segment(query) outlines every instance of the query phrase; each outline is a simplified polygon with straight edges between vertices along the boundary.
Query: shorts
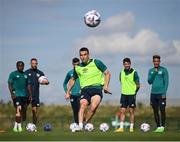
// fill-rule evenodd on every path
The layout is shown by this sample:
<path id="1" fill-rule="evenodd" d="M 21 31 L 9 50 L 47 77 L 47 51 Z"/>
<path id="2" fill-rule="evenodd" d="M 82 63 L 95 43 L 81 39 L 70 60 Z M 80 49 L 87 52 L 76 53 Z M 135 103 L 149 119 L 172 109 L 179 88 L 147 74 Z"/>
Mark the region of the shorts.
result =
<path id="1" fill-rule="evenodd" d="M 165 108 L 166 104 L 166 98 L 162 98 L 162 94 L 151 94 L 151 96 L 150 101 L 152 102 L 150 102 L 152 107 L 155 106 L 156 107 Z"/>
<path id="2" fill-rule="evenodd" d="M 27 97 L 17 97 L 14 99 L 13 100 L 14 107 L 20 106 L 24 106 L 27 105 Z"/>
<path id="3" fill-rule="evenodd" d="M 80 100 L 82 99 L 86 99 L 90 105 L 91 100 L 91 96 L 92 97 L 96 95 L 99 95 L 101 97 L 101 101 L 103 97 L 102 89 L 94 87 L 85 87 L 87 88 L 83 88 L 81 91 Z"/>
<path id="4" fill-rule="evenodd" d="M 31 103 L 32 107 L 40 107 L 40 101 L 39 96 L 32 96 L 32 100 Z"/>
<path id="5" fill-rule="evenodd" d="M 135 108 L 136 106 L 136 95 L 125 95 L 121 94 L 120 105 L 121 108 L 128 108 L 126 107 Z"/>

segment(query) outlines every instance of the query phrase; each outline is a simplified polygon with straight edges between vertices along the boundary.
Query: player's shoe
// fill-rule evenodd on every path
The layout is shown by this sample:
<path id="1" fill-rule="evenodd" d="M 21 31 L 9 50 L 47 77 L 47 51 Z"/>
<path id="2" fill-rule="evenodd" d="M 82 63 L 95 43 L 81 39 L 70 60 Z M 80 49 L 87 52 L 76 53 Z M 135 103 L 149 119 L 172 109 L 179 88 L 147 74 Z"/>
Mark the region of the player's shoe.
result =
<path id="1" fill-rule="evenodd" d="M 161 133 L 165 131 L 164 127 L 159 127 L 153 132 Z"/>
<path id="2" fill-rule="evenodd" d="M 83 130 L 83 128 L 80 128 L 77 124 L 77 127 L 73 128 L 72 132 L 79 132 Z"/>
<path id="3" fill-rule="evenodd" d="M 123 128 L 119 128 L 114 131 L 115 132 L 124 132 L 124 129 Z"/>
<path id="4" fill-rule="evenodd" d="M 21 126 L 19 127 L 18 128 L 18 132 L 22 132 L 23 131 Z"/>
<path id="5" fill-rule="evenodd" d="M 134 128 L 130 128 L 129 131 L 130 132 L 134 132 Z"/>
<path id="6" fill-rule="evenodd" d="M 17 127 L 14 127 L 13 130 L 13 132 L 18 132 L 18 131 Z"/>

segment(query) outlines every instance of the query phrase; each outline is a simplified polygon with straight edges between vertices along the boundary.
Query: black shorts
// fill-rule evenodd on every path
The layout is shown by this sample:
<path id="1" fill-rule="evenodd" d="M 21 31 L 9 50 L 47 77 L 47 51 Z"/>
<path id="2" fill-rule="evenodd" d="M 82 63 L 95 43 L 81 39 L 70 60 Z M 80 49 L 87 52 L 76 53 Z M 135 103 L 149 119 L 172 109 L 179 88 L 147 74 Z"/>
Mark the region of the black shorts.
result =
<path id="1" fill-rule="evenodd" d="M 32 96 L 32 100 L 31 103 L 32 107 L 40 107 L 40 101 L 39 96 Z"/>
<path id="2" fill-rule="evenodd" d="M 120 105 L 121 108 L 128 108 L 126 107 L 135 108 L 136 106 L 136 95 L 125 95 L 121 94 Z"/>
<path id="3" fill-rule="evenodd" d="M 20 106 L 24 106 L 27 105 L 27 97 L 17 97 L 14 99 L 13 100 L 14 107 Z"/>
<path id="4" fill-rule="evenodd" d="M 157 106 L 161 108 L 164 108 L 166 105 L 166 98 L 162 98 L 162 94 L 151 94 L 151 96 L 150 101 L 152 102 L 150 102 L 152 106 Z"/>
<path id="5" fill-rule="evenodd" d="M 80 100 L 82 99 L 86 99 L 89 103 L 89 105 L 91 101 L 91 97 L 96 96 L 94 95 L 99 95 L 101 97 L 101 101 L 103 97 L 102 89 L 95 87 L 85 87 L 87 88 L 83 88 L 81 91 Z"/>

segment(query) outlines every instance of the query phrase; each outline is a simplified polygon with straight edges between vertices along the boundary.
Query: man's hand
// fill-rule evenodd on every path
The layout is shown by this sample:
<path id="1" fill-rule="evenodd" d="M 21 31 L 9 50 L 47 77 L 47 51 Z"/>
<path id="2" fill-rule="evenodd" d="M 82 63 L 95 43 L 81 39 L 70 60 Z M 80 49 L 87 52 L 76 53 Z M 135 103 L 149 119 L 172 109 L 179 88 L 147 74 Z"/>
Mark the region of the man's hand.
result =
<path id="1" fill-rule="evenodd" d="M 68 91 L 65 96 L 66 101 L 67 100 L 70 99 L 70 93 Z"/>
<path id="2" fill-rule="evenodd" d="M 103 90 L 105 94 L 113 94 L 109 91 L 108 87 L 105 87 L 104 85 Z"/>

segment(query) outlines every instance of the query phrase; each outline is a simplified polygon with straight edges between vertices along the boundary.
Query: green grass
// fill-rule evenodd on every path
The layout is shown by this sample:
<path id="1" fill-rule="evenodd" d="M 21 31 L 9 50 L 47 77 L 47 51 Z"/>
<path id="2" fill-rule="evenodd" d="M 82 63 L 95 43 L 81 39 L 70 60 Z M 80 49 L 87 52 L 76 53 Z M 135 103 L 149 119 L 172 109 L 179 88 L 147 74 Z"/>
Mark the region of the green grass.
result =
<path id="1" fill-rule="evenodd" d="M 180 140 L 180 131 L 167 131 L 163 133 L 155 133 L 151 131 L 145 133 L 138 130 L 132 133 L 128 132 L 129 131 L 122 133 L 114 133 L 113 130 L 109 130 L 108 132 L 101 132 L 98 130 L 96 130 L 92 132 L 77 132 L 73 133 L 68 130 L 64 130 L 54 129 L 50 132 L 45 132 L 41 130 L 37 132 L 30 133 L 25 131 L 20 133 L 15 133 L 11 131 L 0 133 L 0 140 L 15 140 L 13 141 L 38 140 L 48 141 L 57 140 L 63 140 L 74 141 L 81 140 L 85 141 L 86 140 L 91 141 L 95 140 L 97 141 L 101 140 L 102 141 L 127 141 L 125 140 L 132 141 L 137 140 L 144 141 L 148 141 L 152 140 L 159 141 L 172 141 L 176 140 L 176 141 Z"/>
<path id="2" fill-rule="evenodd" d="M 131 133 L 127 130 L 123 133 L 114 133 L 114 128 L 111 127 L 109 131 L 104 133 L 99 131 L 98 128 L 99 124 L 105 122 L 111 126 L 111 120 L 114 118 L 115 114 L 118 110 L 118 106 L 104 105 L 100 106 L 97 111 L 95 115 L 91 121 L 95 127 L 95 131 L 91 132 L 80 132 L 72 133 L 69 129 L 69 125 L 72 121 L 72 110 L 70 105 L 62 106 L 52 106 L 54 105 L 46 106 L 41 106 L 39 109 L 39 119 L 37 127 L 39 132 L 30 133 L 24 130 L 22 133 L 16 133 L 12 132 L 12 129 L 14 121 L 14 109 L 12 104 L 0 104 L 0 130 L 5 130 L 5 132 L 0 132 L 0 140 L 2 141 L 11 140 L 15 141 L 36 140 L 50 141 L 54 140 L 71 141 L 87 140 L 90 141 L 94 140 L 99 141 L 135 141 L 133 140 L 140 141 L 148 141 L 152 140 L 157 141 L 180 141 L 180 120 L 179 111 L 180 107 L 167 107 L 167 111 L 166 132 L 164 133 L 152 133 L 155 128 L 155 124 L 153 115 L 151 107 L 141 106 L 143 107 L 137 107 L 135 115 L 135 132 Z M 140 131 L 139 128 L 140 124 L 144 122 L 149 123 L 151 127 L 151 131 L 146 133 Z M 54 129 L 50 132 L 44 132 L 42 128 L 45 123 L 51 123 Z M 31 121 L 31 107 L 29 107 L 27 115 L 28 115 L 27 119 L 27 123 Z M 125 121 L 128 121 L 129 116 Z"/>

